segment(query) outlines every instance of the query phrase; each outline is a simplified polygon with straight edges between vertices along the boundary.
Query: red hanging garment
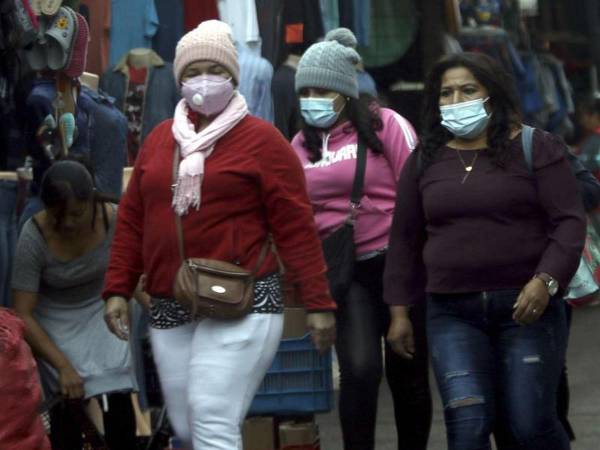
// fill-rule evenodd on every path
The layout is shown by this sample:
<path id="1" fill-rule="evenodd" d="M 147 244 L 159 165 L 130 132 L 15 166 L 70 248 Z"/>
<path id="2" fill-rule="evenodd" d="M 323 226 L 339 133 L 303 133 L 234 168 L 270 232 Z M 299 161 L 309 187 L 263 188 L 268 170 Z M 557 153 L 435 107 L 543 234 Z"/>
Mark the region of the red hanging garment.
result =
<path id="1" fill-rule="evenodd" d="M 36 363 L 30 349 L 23 336 L 25 326 L 22 320 L 7 309 L 0 308 L 0 401 L 2 405 L 0 412 L 0 446 L 1 450 L 18 450 L 29 449 L 50 450 L 50 445 L 43 426 L 39 412 L 39 407 L 41 400 L 41 391 Z"/>
<path id="2" fill-rule="evenodd" d="M 206 20 L 219 19 L 219 14 L 217 4 L 217 0 L 204 0 L 200 1 L 196 0 L 184 0 L 184 21 L 185 31 L 187 32 L 197 27 L 202 22 Z"/>

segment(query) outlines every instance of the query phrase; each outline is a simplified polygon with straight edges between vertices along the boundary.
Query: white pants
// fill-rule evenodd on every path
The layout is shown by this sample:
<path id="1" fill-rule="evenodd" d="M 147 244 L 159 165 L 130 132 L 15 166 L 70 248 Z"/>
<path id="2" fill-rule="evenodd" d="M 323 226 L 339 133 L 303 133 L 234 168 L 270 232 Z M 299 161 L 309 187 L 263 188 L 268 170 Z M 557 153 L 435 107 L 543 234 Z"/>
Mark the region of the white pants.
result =
<path id="1" fill-rule="evenodd" d="M 151 329 L 151 342 L 170 421 L 175 432 L 189 450 L 242 450 L 241 427 L 254 396 L 275 355 L 281 338 L 283 325 L 283 314 L 267 314 L 255 313 L 234 321 L 220 321 L 208 319 L 170 329 Z"/>

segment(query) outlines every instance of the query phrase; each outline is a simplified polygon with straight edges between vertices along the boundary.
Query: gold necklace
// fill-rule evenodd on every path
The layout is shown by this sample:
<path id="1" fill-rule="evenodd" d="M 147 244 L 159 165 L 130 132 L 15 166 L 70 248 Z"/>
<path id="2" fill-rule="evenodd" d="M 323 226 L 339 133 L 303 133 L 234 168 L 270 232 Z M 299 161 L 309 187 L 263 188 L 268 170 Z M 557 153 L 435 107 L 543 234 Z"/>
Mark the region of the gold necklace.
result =
<path id="1" fill-rule="evenodd" d="M 466 173 L 465 174 L 460 184 L 464 184 L 473 169 L 475 163 L 477 159 L 479 152 L 477 151 L 470 164 L 468 166 L 465 162 L 461 155 L 459 150 L 455 149 L 460 160 L 463 166 Z"/>

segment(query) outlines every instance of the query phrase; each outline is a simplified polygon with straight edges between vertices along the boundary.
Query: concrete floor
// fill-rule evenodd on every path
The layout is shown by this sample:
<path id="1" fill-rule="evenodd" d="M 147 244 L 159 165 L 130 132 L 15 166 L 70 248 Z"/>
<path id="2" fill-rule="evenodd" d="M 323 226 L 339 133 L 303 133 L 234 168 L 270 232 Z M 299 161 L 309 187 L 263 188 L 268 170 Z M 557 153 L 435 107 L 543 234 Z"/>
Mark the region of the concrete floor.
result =
<path id="1" fill-rule="evenodd" d="M 600 306 L 580 308 L 574 312 L 568 355 L 568 363 L 571 393 L 571 408 L 570 419 L 577 437 L 571 450 L 600 450 Z M 391 400 L 389 390 L 385 382 L 383 382 L 380 392 L 376 450 L 397 450 Z M 318 416 L 320 428 L 322 450 L 343 450 L 337 412 L 333 411 L 329 414 Z M 434 406 L 433 425 L 428 450 L 442 450 L 446 448 L 445 433 L 440 400 L 433 383 Z"/>

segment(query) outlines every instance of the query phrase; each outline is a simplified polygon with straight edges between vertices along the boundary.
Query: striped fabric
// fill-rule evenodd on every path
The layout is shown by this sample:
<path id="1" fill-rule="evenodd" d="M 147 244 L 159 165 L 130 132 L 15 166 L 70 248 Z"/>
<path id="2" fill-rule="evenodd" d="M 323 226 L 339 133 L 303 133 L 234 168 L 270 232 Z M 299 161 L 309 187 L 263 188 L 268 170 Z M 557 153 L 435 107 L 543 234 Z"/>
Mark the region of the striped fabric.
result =
<path id="1" fill-rule="evenodd" d="M 400 114 L 394 113 L 393 117 L 397 122 L 400 126 L 404 135 L 406 141 L 411 151 L 415 149 L 418 142 L 414 129 L 410 123 L 402 116 Z"/>

